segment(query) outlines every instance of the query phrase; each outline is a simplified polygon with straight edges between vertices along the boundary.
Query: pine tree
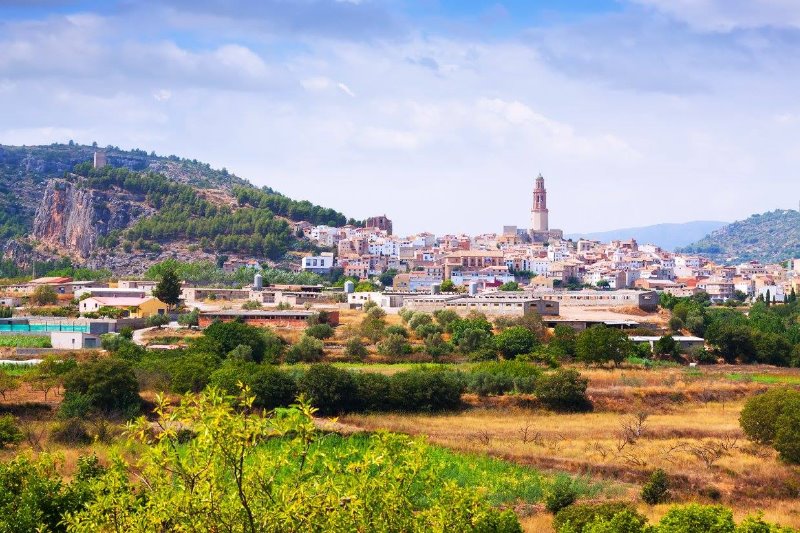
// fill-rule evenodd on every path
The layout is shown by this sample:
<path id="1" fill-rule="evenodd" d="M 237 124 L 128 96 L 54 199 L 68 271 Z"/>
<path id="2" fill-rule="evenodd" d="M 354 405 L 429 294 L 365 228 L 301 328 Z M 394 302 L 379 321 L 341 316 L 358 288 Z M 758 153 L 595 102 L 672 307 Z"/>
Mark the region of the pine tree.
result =
<path id="1" fill-rule="evenodd" d="M 168 268 L 163 274 L 160 280 L 153 291 L 153 296 L 154 296 L 171 307 L 177 305 L 179 301 L 181 292 L 181 283 L 174 269 L 175 268 Z"/>
<path id="2" fill-rule="evenodd" d="M 769 306 L 771 302 L 771 294 L 769 289 L 767 289 L 765 297 L 765 302 L 767 306 Z"/>

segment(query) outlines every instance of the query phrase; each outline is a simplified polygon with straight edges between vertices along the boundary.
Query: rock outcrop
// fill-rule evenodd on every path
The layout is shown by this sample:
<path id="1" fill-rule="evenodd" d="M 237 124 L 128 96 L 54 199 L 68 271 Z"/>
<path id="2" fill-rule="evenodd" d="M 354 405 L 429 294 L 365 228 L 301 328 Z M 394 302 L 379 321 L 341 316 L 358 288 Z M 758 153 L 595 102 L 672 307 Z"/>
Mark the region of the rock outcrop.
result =
<path id="1" fill-rule="evenodd" d="M 32 237 L 39 242 L 52 246 L 69 254 L 88 258 L 97 247 L 99 238 L 115 230 L 125 229 L 141 217 L 154 212 L 138 199 L 115 191 L 99 191 L 81 187 L 79 182 L 75 183 L 62 179 L 53 179 L 48 182 L 36 211 L 33 224 Z"/>

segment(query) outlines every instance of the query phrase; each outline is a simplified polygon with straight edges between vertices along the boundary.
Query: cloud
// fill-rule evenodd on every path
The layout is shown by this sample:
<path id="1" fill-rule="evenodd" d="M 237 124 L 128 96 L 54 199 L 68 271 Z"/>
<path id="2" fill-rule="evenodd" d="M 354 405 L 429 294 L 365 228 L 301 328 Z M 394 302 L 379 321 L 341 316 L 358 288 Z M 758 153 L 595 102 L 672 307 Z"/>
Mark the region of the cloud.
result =
<path id="1" fill-rule="evenodd" d="M 354 98 L 356 96 L 352 90 L 345 84 L 341 82 L 340 82 L 338 83 L 337 84 L 337 88 L 341 90 L 341 91 L 349 96 Z"/>
<path id="2" fill-rule="evenodd" d="M 737 29 L 746 29 L 770 27 L 779 28 L 800 28 L 800 3 L 795 0 L 629 0 L 635 3 L 657 11 L 684 22 L 701 31 L 728 32 Z"/>
<path id="3" fill-rule="evenodd" d="M 172 94 L 170 90 L 164 89 L 159 89 L 153 93 L 153 97 L 156 101 L 161 102 L 165 102 L 172 98 Z"/>

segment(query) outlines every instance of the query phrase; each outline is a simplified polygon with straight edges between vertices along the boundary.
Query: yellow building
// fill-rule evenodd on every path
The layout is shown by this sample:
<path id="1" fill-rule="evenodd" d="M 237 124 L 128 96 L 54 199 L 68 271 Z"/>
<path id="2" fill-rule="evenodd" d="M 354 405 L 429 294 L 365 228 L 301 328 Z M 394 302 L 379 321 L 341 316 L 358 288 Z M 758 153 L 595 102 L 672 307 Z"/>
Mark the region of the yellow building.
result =
<path id="1" fill-rule="evenodd" d="M 147 318 L 154 315 L 163 315 L 168 313 L 168 305 L 154 297 L 99 297 L 90 297 L 83 300 L 79 303 L 80 313 L 82 314 L 99 312 L 101 308 L 112 308 L 121 310 L 123 318 Z"/>

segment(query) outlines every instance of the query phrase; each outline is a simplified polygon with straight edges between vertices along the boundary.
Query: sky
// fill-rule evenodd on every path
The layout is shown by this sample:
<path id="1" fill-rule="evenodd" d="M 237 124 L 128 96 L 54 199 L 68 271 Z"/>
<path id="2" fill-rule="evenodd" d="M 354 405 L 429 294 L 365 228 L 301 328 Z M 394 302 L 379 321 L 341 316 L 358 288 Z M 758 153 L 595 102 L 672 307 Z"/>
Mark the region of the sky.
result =
<path id="1" fill-rule="evenodd" d="M 55 0 L 0 0 L 0 144 L 97 143 L 198 159 L 298 199 L 307 199 L 359 219 L 383 213 L 393 219 L 396 234 L 499 232 L 504 225 L 529 226 L 532 184 L 539 172 L 546 178 L 551 226 L 573 233 L 691 220 L 735 220 L 776 208 L 797 209 L 800 193 L 800 1 L 794 0 L 251 0 L 115 0 L 70 2 Z"/>

